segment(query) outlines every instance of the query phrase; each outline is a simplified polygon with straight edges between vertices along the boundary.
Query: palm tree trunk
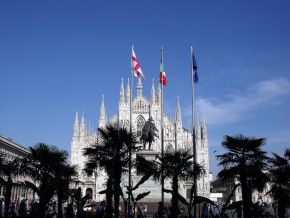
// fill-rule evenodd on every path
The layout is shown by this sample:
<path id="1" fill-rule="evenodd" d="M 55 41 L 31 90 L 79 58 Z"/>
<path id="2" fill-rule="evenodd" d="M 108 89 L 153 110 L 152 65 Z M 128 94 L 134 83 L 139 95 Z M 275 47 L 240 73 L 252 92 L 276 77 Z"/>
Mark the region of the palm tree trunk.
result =
<path id="1" fill-rule="evenodd" d="M 58 197 L 57 195 L 58 199 L 58 218 L 63 218 L 63 212 L 62 208 L 63 194 L 60 192 L 62 191 L 58 191 Z"/>
<path id="2" fill-rule="evenodd" d="M 284 202 L 284 198 L 282 201 L 278 199 L 278 217 L 281 218 L 285 218 L 286 208 L 287 203 Z"/>
<path id="3" fill-rule="evenodd" d="M 127 209 L 129 208 L 127 208 L 128 204 L 127 206 L 127 201 L 123 199 L 124 205 L 124 217 L 127 218 L 127 213 L 128 213 Z"/>
<path id="4" fill-rule="evenodd" d="M 46 203 L 44 199 L 40 197 L 39 201 L 38 210 L 38 214 L 39 218 L 44 218 L 46 210 Z"/>
<path id="5" fill-rule="evenodd" d="M 113 218 L 113 198 L 112 181 L 110 174 L 109 177 L 107 181 L 107 185 L 106 200 L 107 205 L 106 206 L 105 210 L 106 216 L 104 217 L 109 218 Z"/>
<path id="6" fill-rule="evenodd" d="M 178 196 L 177 198 L 178 190 L 178 179 L 177 175 L 174 175 L 172 181 L 172 192 L 173 190 L 171 202 L 172 203 L 171 208 L 171 217 L 178 217 Z"/>
<path id="7" fill-rule="evenodd" d="M 43 218 L 45 217 L 45 213 L 47 209 L 47 206 L 50 200 L 53 195 L 53 191 L 48 188 L 49 187 L 48 182 L 48 177 L 44 177 L 42 181 L 41 180 L 40 193 L 39 199 L 38 212 L 38 216 L 39 218 Z"/>
<path id="8" fill-rule="evenodd" d="M 241 173 L 240 177 L 242 192 L 243 207 L 243 211 L 244 217 L 248 218 L 252 218 L 253 217 L 251 211 L 252 202 L 251 197 L 251 193 L 250 189 L 249 189 L 247 184 L 247 180 L 243 174 Z"/>
<path id="9" fill-rule="evenodd" d="M 4 188 L 6 188 L 5 197 L 5 203 L 4 214 L 4 218 L 8 218 L 9 212 L 9 208 L 11 201 L 12 185 L 12 179 L 9 177 L 6 183 L 6 187 Z"/>
<path id="10" fill-rule="evenodd" d="M 114 191 L 114 216 L 115 218 L 119 218 L 119 211 L 120 195 L 120 187 L 122 172 L 122 168 L 120 168 L 121 164 L 118 164 L 115 170 L 114 171 L 114 177 L 113 181 Z"/>
<path id="11" fill-rule="evenodd" d="M 119 210 L 120 194 L 119 189 L 121 181 L 121 175 L 117 175 L 115 176 L 114 185 L 114 216 L 115 218 L 119 218 Z M 121 168 L 120 171 L 121 173 Z"/>
<path id="12" fill-rule="evenodd" d="M 192 213 L 191 215 L 192 208 L 191 204 L 189 207 L 188 205 L 188 217 L 191 218 L 192 218 Z"/>

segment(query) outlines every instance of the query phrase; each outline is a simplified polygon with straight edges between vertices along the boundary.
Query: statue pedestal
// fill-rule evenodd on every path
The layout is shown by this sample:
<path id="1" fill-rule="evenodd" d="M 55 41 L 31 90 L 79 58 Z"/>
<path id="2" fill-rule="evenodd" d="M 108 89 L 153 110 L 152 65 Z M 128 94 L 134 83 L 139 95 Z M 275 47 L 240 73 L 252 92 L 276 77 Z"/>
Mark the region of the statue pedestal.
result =
<path id="1" fill-rule="evenodd" d="M 156 206 L 158 201 L 159 202 L 160 202 L 161 196 L 161 188 L 160 181 L 154 181 L 151 177 L 150 179 L 146 181 L 141 185 L 140 185 L 138 189 L 134 191 L 134 193 L 137 197 L 137 195 L 145 192 L 150 191 L 150 194 L 140 201 L 141 202 L 149 203 L 150 202 L 155 202 Z M 153 150 L 141 150 L 136 153 L 137 157 L 138 155 L 143 156 L 146 160 L 150 161 L 154 161 L 155 160 L 157 155 L 161 153 Z M 132 176 L 133 184 L 137 184 L 138 180 L 139 182 L 142 176 L 138 176 L 136 174 Z M 166 203 L 167 202 L 169 202 L 171 198 L 171 194 L 167 193 L 164 193 Z M 165 188 L 167 189 L 171 189 L 171 186 L 169 182 L 165 182 Z"/>
<path id="2" fill-rule="evenodd" d="M 160 153 L 159 152 L 152 150 L 141 150 L 137 152 L 136 155 L 138 155 L 143 156 L 146 160 L 151 161 L 155 160 L 156 156 Z"/>

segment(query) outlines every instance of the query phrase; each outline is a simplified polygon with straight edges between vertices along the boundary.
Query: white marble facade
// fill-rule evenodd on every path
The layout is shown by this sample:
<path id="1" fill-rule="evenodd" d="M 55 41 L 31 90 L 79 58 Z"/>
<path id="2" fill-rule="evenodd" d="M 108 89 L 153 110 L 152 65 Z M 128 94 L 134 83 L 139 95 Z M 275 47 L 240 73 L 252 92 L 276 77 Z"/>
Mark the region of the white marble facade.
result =
<path id="1" fill-rule="evenodd" d="M 82 153 L 83 148 L 87 147 L 96 142 L 97 136 L 95 131 L 90 130 L 89 126 L 85 124 L 84 116 L 83 114 L 79 125 L 78 113 L 76 113 L 73 136 L 71 146 L 71 163 L 77 165 L 79 169 L 80 180 L 84 182 L 82 189 L 83 193 L 88 189 L 93 190 L 93 197 L 97 200 L 102 200 L 104 195 L 95 194 L 105 188 L 106 175 L 101 173 L 97 176 L 87 177 L 82 171 L 85 161 L 85 159 Z M 155 89 L 153 80 L 151 91 L 151 99 L 147 100 L 142 94 L 142 84 L 139 78 L 137 85 L 137 95 L 133 98 L 132 107 L 132 122 L 133 128 L 139 137 L 143 126 L 148 119 L 150 113 L 152 117 L 160 135 L 161 105 L 161 89 L 159 84 L 157 91 Z M 190 131 L 184 128 L 183 129 L 180 104 L 178 98 L 174 119 L 170 119 L 164 115 L 164 148 L 172 150 L 177 149 L 190 149 L 192 152 L 192 135 Z M 208 154 L 208 148 L 207 131 L 204 119 L 201 124 L 197 123 L 196 129 L 197 161 L 205 166 L 206 173 L 198 181 L 198 195 L 209 197 L 210 189 Z M 104 95 L 101 102 L 99 121 L 99 127 L 104 127 L 109 122 L 118 122 L 129 126 L 130 112 L 130 87 L 128 82 L 125 91 L 122 79 L 121 86 L 118 113 L 110 119 L 107 119 L 105 110 Z M 138 191 L 137 193 L 150 190 L 151 192 L 146 200 L 159 201 L 161 193 L 159 184 L 152 181 L 147 181 Z M 183 182 L 180 186 L 180 193 L 185 197 L 187 191 L 191 186 L 191 182 Z M 151 149 L 157 153 L 161 151 L 161 139 L 159 136 L 152 145 Z M 164 188 L 169 188 L 171 184 L 167 181 Z M 127 176 L 125 176 L 123 182 L 127 186 Z M 139 179 L 133 174 L 133 182 Z M 170 198 L 170 195 L 165 195 L 165 198 Z"/>

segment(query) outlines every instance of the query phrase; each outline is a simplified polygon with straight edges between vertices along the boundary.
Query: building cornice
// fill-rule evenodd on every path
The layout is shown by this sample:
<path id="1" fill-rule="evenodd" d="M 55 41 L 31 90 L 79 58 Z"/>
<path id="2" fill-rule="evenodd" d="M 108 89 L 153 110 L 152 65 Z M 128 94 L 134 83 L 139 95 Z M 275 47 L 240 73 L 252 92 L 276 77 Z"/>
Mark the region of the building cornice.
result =
<path id="1" fill-rule="evenodd" d="M 5 146 L 10 150 L 14 150 L 15 151 L 23 154 L 26 155 L 30 154 L 30 150 L 29 149 L 22 146 L 18 144 L 13 141 L 2 136 L 0 136 L 0 145 Z"/>

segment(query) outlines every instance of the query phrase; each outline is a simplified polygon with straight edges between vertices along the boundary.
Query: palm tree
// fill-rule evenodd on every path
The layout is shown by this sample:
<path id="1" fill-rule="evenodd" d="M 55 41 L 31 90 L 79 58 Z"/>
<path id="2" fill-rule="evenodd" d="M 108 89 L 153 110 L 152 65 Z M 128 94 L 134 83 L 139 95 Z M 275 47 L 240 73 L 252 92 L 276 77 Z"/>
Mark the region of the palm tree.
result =
<path id="1" fill-rule="evenodd" d="M 290 149 L 286 149 L 283 156 L 280 156 L 274 153 L 272 158 L 271 159 L 271 166 L 270 171 L 271 175 L 271 179 L 273 183 L 272 187 L 270 191 L 272 194 L 278 206 L 278 212 L 279 218 L 284 218 L 285 216 L 286 209 L 290 204 L 290 153 Z"/>
<path id="2" fill-rule="evenodd" d="M 108 154 L 102 145 L 101 147 L 97 141 L 97 144 L 90 147 L 84 149 L 84 155 L 87 156 L 87 162 L 86 160 L 84 171 L 88 174 L 86 175 L 90 176 L 94 173 L 97 175 L 99 171 L 105 170 L 105 171 L 108 175 L 108 177 L 106 183 L 106 190 L 102 190 L 99 194 L 105 194 L 106 196 L 106 209 L 105 207 L 106 213 L 108 218 L 111 218 L 113 213 L 113 195 L 112 176 L 109 176 L 112 174 L 110 165 L 110 161 L 106 160 L 108 158 L 106 158 Z"/>
<path id="3" fill-rule="evenodd" d="M 56 180 L 54 176 L 59 169 L 65 162 L 68 156 L 67 152 L 63 150 L 59 150 L 57 147 L 48 145 L 43 143 L 39 143 L 33 147 L 30 147 L 31 154 L 26 160 L 26 168 L 27 172 L 36 182 L 38 186 L 26 180 L 26 184 L 36 192 L 39 197 L 38 214 L 38 218 L 43 218 L 47 209 L 47 205 L 52 197 L 57 187 Z"/>
<path id="4" fill-rule="evenodd" d="M 66 163 L 62 163 L 56 170 L 55 172 L 54 179 L 55 179 L 58 202 L 58 218 L 63 218 L 62 203 L 64 199 L 64 198 L 68 196 L 70 189 L 69 190 L 69 185 L 72 183 L 78 183 L 77 176 L 78 175 L 77 173 L 76 166 L 67 164 Z"/>
<path id="5" fill-rule="evenodd" d="M 189 150 L 177 150 L 175 151 L 168 151 L 164 152 L 163 159 L 159 154 L 157 157 L 157 161 L 155 161 L 156 166 L 154 167 L 155 169 L 154 178 L 161 180 L 162 170 L 162 162 L 163 164 L 163 173 L 164 179 L 168 179 L 172 181 L 172 190 L 164 190 L 172 194 L 171 204 L 171 213 L 172 217 L 178 217 L 178 202 L 180 199 L 180 195 L 178 190 L 179 188 L 179 182 L 193 179 L 194 175 L 198 177 L 201 176 L 204 171 L 203 167 L 199 164 L 196 163 L 193 168 L 193 163 L 192 161 L 193 155 L 191 155 Z"/>
<path id="6" fill-rule="evenodd" d="M 90 176 L 93 172 L 97 172 L 97 169 L 105 170 L 108 176 L 107 183 L 107 187 L 106 191 L 101 192 L 106 194 L 107 206 L 106 208 L 107 212 L 107 216 L 112 216 L 111 205 L 112 200 L 111 198 L 113 192 L 114 200 L 114 213 L 115 217 L 119 217 L 119 204 L 121 192 L 120 190 L 120 186 L 122 174 L 128 171 L 129 155 L 130 146 L 133 152 L 137 149 L 136 144 L 137 143 L 135 134 L 129 132 L 125 127 L 121 127 L 117 124 L 110 124 L 103 128 L 98 128 L 99 139 L 96 144 L 91 147 L 84 149 L 84 154 L 88 159 L 85 166 L 85 170 Z"/>
<path id="7" fill-rule="evenodd" d="M 267 161 L 268 159 L 265 152 L 261 149 L 262 145 L 266 143 L 264 138 L 251 138 L 241 135 L 229 136 L 227 134 L 222 142 L 222 146 L 229 151 L 221 155 L 217 155 L 217 159 L 219 160 L 219 166 L 222 166 L 224 168 L 219 172 L 218 176 L 223 180 L 233 179 L 237 178 L 240 182 L 242 190 L 243 208 L 243 212 L 245 217 L 249 218 L 253 217 L 251 209 L 252 203 L 252 193 L 254 189 L 258 189 L 260 192 L 264 187 L 268 179 L 267 173 L 264 172 L 267 166 Z"/>
<path id="8" fill-rule="evenodd" d="M 172 217 L 178 217 L 178 199 L 179 191 L 178 193 L 179 185 L 179 181 L 184 181 L 192 179 L 195 175 L 198 179 L 204 172 L 204 171 L 203 167 L 199 164 L 195 163 L 193 168 L 193 163 L 192 161 L 193 155 L 191 155 L 189 150 L 177 150 L 172 152 L 168 151 L 164 152 L 163 160 L 159 155 L 158 158 L 162 163 L 163 161 L 163 165 L 164 173 L 163 171 L 164 179 L 168 178 L 172 180 L 172 186 L 171 213 Z"/>
<path id="9" fill-rule="evenodd" d="M 16 178 L 19 176 L 24 175 L 23 171 L 21 170 L 22 168 L 22 164 L 21 159 L 16 157 L 12 160 L 6 160 L 5 161 L 3 157 L 0 157 L 0 183 L 1 185 L 2 183 L 5 188 L 5 193 L 4 198 L 5 196 L 4 218 L 8 217 L 9 213 L 9 208 L 11 201 L 12 188 L 14 185 L 18 185 L 20 184 L 16 182 Z"/>

